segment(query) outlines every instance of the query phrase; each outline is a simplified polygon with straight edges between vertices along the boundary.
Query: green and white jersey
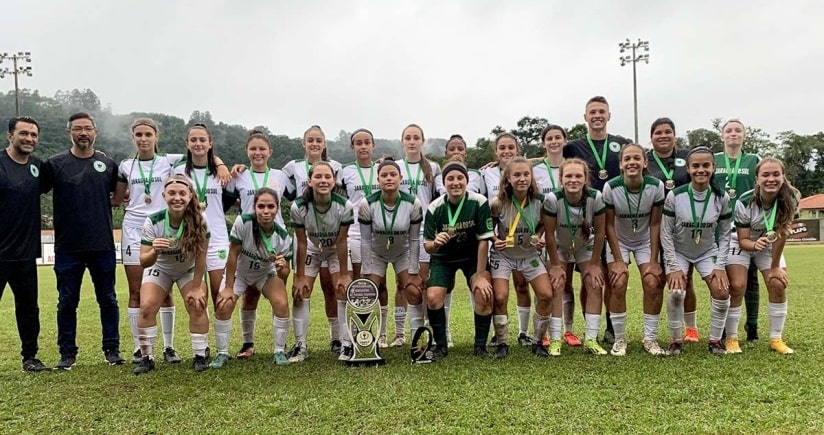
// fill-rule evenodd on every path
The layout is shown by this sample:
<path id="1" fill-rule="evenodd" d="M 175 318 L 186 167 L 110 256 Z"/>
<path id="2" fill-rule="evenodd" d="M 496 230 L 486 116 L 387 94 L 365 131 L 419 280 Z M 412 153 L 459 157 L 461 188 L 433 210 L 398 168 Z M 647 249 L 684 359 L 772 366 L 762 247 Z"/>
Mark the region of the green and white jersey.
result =
<path id="1" fill-rule="evenodd" d="M 545 198 L 541 193 L 534 198 L 530 198 L 522 208 L 524 214 L 520 216 L 513 235 L 515 246 L 507 248 L 499 253 L 512 259 L 521 259 L 531 257 L 537 252 L 535 246 L 530 243 L 531 237 L 536 234 L 542 226 L 541 219 L 541 211 Z M 491 200 L 491 214 L 495 227 L 495 235 L 499 240 L 504 240 L 508 237 L 513 224 L 520 212 L 513 202 L 502 203 L 500 198 L 496 197 Z"/>
<path id="2" fill-rule="evenodd" d="M 291 205 L 291 217 L 294 228 L 304 228 L 309 242 L 308 247 L 310 251 L 320 250 L 321 256 L 335 251 L 335 245 L 341 227 L 354 224 L 353 211 L 351 205 L 344 197 L 335 193 L 331 193 L 331 198 L 328 209 L 322 212 L 317 210 L 314 203 L 307 203 L 301 196 Z"/>
<path id="3" fill-rule="evenodd" d="M 772 211 L 772 206 L 768 209 L 763 209 L 754 202 L 754 191 L 750 190 L 741 195 L 735 204 L 734 217 L 734 222 L 735 228 L 750 228 L 750 240 L 754 241 L 761 237 L 766 236 L 767 231 L 766 226 L 765 213 L 769 215 Z M 732 240 L 735 245 L 738 241 L 737 232 L 732 230 Z M 798 205 L 798 201 L 794 199 L 793 204 L 793 209 L 797 211 Z M 773 230 L 778 232 L 777 223 L 774 223 Z M 777 200 L 773 204 L 774 208 L 778 200 Z"/>
<path id="4" fill-rule="evenodd" d="M 437 163 L 429 161 L 433 177 L 433 182 L 427 182 L 424 178 L 423 172 L 419 162 L 415 163 L 410 163 L 405 159 L 397 162 L 400 168 L 400 172 L 403 177 L 399 188 L 403 192 L 417 197 L 422 205 L 426 206 L 431 203 L 433 199 L 443 188 L 441 173 L 441 168 Z"/>
<path id="5" fill-rule="evenodd" d="M 377 176 L 377 165 L 374 164 L 366 168 L 359 166 L 357 162 L 343 166 L 337 174 L 336 180 L 336 184 L 344 190 L 355 214 L 354 219 L 358 220 L 359 209 L 361 200 L 374 192 L 380 191 Z M 352 225 L 349 229 L 349 238 L 360 239 L 360 225 Z"/>
<path id="6" fill-rule="evenodd" d="M 391 207 L 382 204 L 380 200 L 382 192 L 378 190 L 359 201 L 358 221 L 364 233 L 371 235 L 370 240 L 362 240 L 362 253 L 365 245 L 374 253 L 383 258 L 394 258 L 410 252 L 409 239 L 410 230 L 414 230 L 417 236 L 420 232 L 419 227 L 423 219 L 422 208 L 419 199 L 406 193 L 400 192 L 395 204 Z M 417 256 L 412 260 L 417 261 Z M 370 257 L 361 256 L 365 259 Z M 416 246 L 416 251 L 420 248 Z"/>
<path id="7" fill-rule="evenodd" d="M 482 195 L 486 196 L 486 186 L 481 172 L 475 169 L 468 168 L 468 178 L 467 191 L 472 192 L 478 193 Z M 438 195 L 442 195 L 446 193 L 446 190 L 442 182 L 439 185 Z"/>
<path id="8" fill-rule="evenodd" d="M 276 191 L 282 200 L 285 198 L 290 199 L 294 198 L 291 182 L 284 172 L 278 169 L 267 168 L 268 176 L 266 172 L 256 172 L 250 169 L 241 173 L 238 177 L 233 180 L 233 191 L 240 199 L 241 214 L 254 214 L 254 198 L 259 187 L 268 187 Z M 279 213 L 275 219 L 282 226 L 284 226 L 282 217 Z"/>
<path id="9" fill-rule="evenodd" d="M 474 192 L 467 192 L 464 197 L 464 201 L 459 214 L 458 212 L 459 204 L 451 204 L 448 200 L 448 195 L 443 195 L 431 202 L 428 207 L 424 221 L 424 240 L 434 240 L 437 233 L 448 232 L 449 224 L 449 213 L 455 214 L 455 236 L 431 256 L 431 260 L 443 263 L 463 261 L 476 258 L 478 247 L 478 241 L 491 239 L 493 235 L 493 222 L 487 198 Z"/>
<path id="10" fill-rule="evenodd" d="M 551 166 L 546 158 L 540 161 L 533 162 L 533 175 L 538 186 L 541 190 L 542 194 L 546 196 L 548 194 L 552 191 L 561 188 L 559 177 L 560 172 L 558 167 Z"/>
<path id="11" fill-rule="evenodd" d="M 496 167 L 486 168 L 480 171 L 482 175 L 485 187 L 486 192 L 486 196 L 490 201 L 497 196 L 499 190 L 502 173 L 502 168 Z"/>
<path id="12" fill-rule="evenodd" d="M 178 240 L 176 248 L 163 250 L 159 251 L 157 260 L 153 267 L 171 276 L 178 276 L 188 272 L 193 268 L 196 260 L 194 256 L 188 253 L 183 252 L 180 240 Z M 146 246 L 152 246 L 154 239 L 159 238 L 170 238 L 176 235 L 179 227 L 174 227 L 169 224 L 169 232 L 166 231 L 166 208 L 148 216 L 145 220 L 142 230 L 141 241 L 141 245 Z M 204 223 L 207 239 L 210 238 L 208 222 L 204 217 Z"/>
<path id="13" fill-rule="evenodd" d="M 730 200 L 726 193 L 721 197 L 716 196 L 709 188 L 702 192 L 693 191 L 690 183 L 676 188 L 668 193 L 664 204 L 661 237 L 661 242 L 664 253 L 666 272 L 670 273 L 679 269 L 676 256 L 686 259 L 692 264 L 716 256 L 715 269 L 725 268 L 730 243 L 731 217 Z M 690 190 L 693 195 L 693 206 L 690 200 Z M 718 243 L 716 243 L 716 228 L 718 232 Z"/>
<path id="14" fill-rule="evenodd" d="M 283 167 L 283 171 L 290 181 L 290 191 L 294 193 L 296 197 L 301 196 L 307 187 L 308 177 L 308 172 L 311 166 L 305 159 L 297 159 L 289 162 Z M 328 163 L 332 166 L 334 177 L 341 169 L 341 165 L 337 161 L 329 160 Z"/>
<path id="15" fill-rule="evenodd" d="M 733 187 L 736 192 L 736 198 L 731 198 L 731 202 L 734 204 L 738 196 L 754 188 L 756 176 L 756 167 L 761 159 L 759 155 L 746 153 L 742 152 L 736 159 L 729 159 L 730 169 L 730 174 L 727 173 L 726 161 L 724 152 L 714 153 L 714 161 L 716 166 L 715 175 L 715 181 L 717 186 L 723 191 L 728 192 Z M 734 173 L 738 164 L 738 170 L 735 179 L 735 185 L 731 185 L 732 178 L 731 174 Z"/>
<path id="16" fill-rule="evenodd" d="M 212 231 L 210 241 L 210 245 L 224 248 L 225 249 L 229 242 L 228 232 L 226 228 L 225 219 L 225 214 L 223 210 L 223 187 L 219 180 L 214 176 L 208 175 L 208 168 L 193 166 L 191 175 L 185 173 L 185 161 L 181 160 L 174 168 L 174 173 L 183 175 L 190 179 L 198 197 L 192 200 L 199 200 L 199 194 L 198 187 L 204 190 L 206 203 L 205 214 L 207 220 Z M 230 189 L 235 180 L 231 180 L 226 189 Z"/>
<path id="17" fill-rule="evenodd" d="M 643 176 L 642 189 L 638 192 L 633 192 L 627 189 L 624 183 L 624 176 L 622 175 L 608 181 L 604 186 L 603 195 L 605 206 L 609 209 L 614 209 L 615 219 L 614 225 L 618 240 L 624 246 L 631 249 L 643 247 L 650 244 L 650 219 L 653 206 L 663 206 L 665 198 L 663 182 L 651 176 Z"/>
<path id="18" fill-rule="evenodd" d="M 262 239 L 259 247 L 255 244 L 254 227 L 255 216 L 251 214 L 244 214 L 237 217 L 231 229 L 230 240 L 232 244 L 242 246 L 237 266 L 237 276 L 244 276 L 248 273 L 252 276 L 257 276 L 263 270 L 267 270 L 271 273 L 275 272 L 274 264 L 270 260 L 266 245 Z M 268 240 L 274 254 L 283 256 L 290 262 L 292 257 L 292 239 L 284 228 L 275 221 L 272 234 L 268 236 Z M 262 238 L 267 236 L 261 234 Z"/>
<path id="19" fill-rule="evenodd" d="M 576 247 L 593 245 L 595 236 L 594 217 L 603 214 L 605 210 L 605 206 L 601 192 L 587 186 L 583 201 L 573 204 L 569 204 L 562 189 L 551 192 L 547 195 L 542 208 L 542 213 L 548 216 L 556 218 L 556 225 L 555 236 L 559 249 L 571 249 L 573 241 Z M 588 236 L 585 240 L 581 229 L 586 220 L 590 229 Z"/>
<path id="20" fill-rule="evenodd" d="M 174 166 L 186 156 L 179 154 L 161 154 L 157 153 L 152 159 L 142 160 L 136 158 L 123 160 L 120 164 L 118 170 L 118 182 L 126 183 L 129 191 L 129 201 L 123 219 L 123 226 L 130 228 L 141 228 L 149 215 L 167 207 L 162 195 L 164 182 L 174 173 Z M 147 184 L 151 199 L 149 203 L 145 201 Z"/>

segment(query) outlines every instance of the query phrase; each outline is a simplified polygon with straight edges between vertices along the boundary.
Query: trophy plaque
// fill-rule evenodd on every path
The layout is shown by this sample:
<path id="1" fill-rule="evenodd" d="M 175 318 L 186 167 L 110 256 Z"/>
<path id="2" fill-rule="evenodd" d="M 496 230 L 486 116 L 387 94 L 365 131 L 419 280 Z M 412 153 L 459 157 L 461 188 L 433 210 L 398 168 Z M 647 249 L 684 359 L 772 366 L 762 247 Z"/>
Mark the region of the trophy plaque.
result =
<path id="1" fill-rule="evenodd" d="M 353 357 L 344 363 L 349 366 L 356 365 L 380 365 L 385 364 L 385 360 L 380 356 L 377 344 L 377 340 L 380 329 L 381 318 L 378 297 L 378 288 L 370 279 L 360 278 L 352 281 L 346 290 L 347 305 L 346 309 L 347 333 L 353 346 Z"/>
<path id="2" fill-rule="evenodd" d="M 411 345 L 410 355 L 412 364 L 431 363 L 433 360 L 431 349 L 433 343 L 432 334 L 428 327 L 422 326 L 415 331 Z"/>

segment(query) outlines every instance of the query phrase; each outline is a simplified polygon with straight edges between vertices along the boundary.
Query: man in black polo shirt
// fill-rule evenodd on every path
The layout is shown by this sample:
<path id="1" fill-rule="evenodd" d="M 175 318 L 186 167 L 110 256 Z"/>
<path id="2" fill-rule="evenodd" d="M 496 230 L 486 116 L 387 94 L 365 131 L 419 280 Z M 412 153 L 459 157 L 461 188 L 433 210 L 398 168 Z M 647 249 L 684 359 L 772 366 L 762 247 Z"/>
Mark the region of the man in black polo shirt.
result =
<path id="1" fill-rule="evenodd" d="M 568 142 L 563 149 L 563 155 L 564 159 L 576 157 L 586 161 L 590 169 L 590 179 L 593 188 L 601 191 L 608 180 L 620 175 L 619 160 L 619 154 L 622 146 L 632 141 L 620 136 L 612 135 L 607 133 L 607 125 L 611 115 L 607 100 L 601 96 L 596 96 L 589 99 L 585 107 L 584 119 L 587 124 L 587 136 L 583 139 L 576 139 Z M 604 342 L 610 344 L 614 343 L 614 333 L 608 308 L 606 314 L 607 327 L 603 338 Z M 603 300 L 606 307 L 609 300 L 611 289 L 608 282 L 605 283 Z M 585 304 L 584 297 L 585 293 L 582 289 L 581 294 L 582 298 L 581 302 L 582 308 Z M 601 255 L 602 265 L 606 267 L 604 251 Z"/>
<path id="2" fill-rule="evenodd" d="M 38 349 L 38 338 L 40 330 L 36 260 L 41 255 L 40 234 L 40 165 L 40 160 L 31 155 L 37 147 L 39 136 L 39 125 L 34 119 L 27 117 L 16 117 L 9 120 L 7 137 L 9 144 L 5 150 L 0 151 L 0 222 L 0 299 L 8 282 L 14 295 L 17 326 L 22 345 L 23 371 L 36 372 L 50 370 L 36 356 Z"/>
<path id="3" fill-rule="evenodd" d="M 58 153 L 43 163 L 43 182 L 45 191 L 53 189 L 55 244 L 55 270 L 58 294 L 57 320 L 58 328 L 58 344 L 61 358 L 54 368 L 65 370 L 71 369 L 75 365 L 78 348 L 76 344 L 77 312 L 83 275 L 88 267 L 94 285 L 102 326 L 102 348 L 105 362 L 111 365 L 121 365 L 124 361 L 119 354 L 119 311 L 115 291 L 115 257 L 111 206 L 122 201 L 123 191 L 115 193 L 117 185 L 117 166 L 113 160 L 93 148 L 97 131 L 92 117 L 85 113 L 76 113 L 69 118 L 68 132 L 72 145 L 69 150 Z"/>

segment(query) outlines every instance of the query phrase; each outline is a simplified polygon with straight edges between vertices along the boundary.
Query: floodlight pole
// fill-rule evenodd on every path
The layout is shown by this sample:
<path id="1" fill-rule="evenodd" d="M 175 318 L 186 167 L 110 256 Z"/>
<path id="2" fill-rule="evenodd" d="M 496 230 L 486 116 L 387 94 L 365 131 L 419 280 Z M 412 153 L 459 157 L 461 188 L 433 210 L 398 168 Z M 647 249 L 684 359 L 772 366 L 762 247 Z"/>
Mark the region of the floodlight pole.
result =
<path id="1" fill-rule="evenodd" d="M 11 74 L 14 76 L 15 98 L 15 108 L 16 116 L 20 116 L 19 76 L 22 75 L 32 76 L 32 70 L 31 66 L 21 67 L 23 66 L 18 67 L 18 61 L 30 63 L 31 61 L 31 52 L 19 52 L 16 54 L 12 54 L 11 56 L 7 53 L 0 53 L 0 63 L 9 57 L 13 63 L 12 69 L 6 68 L 0 70 L 0 78 L 4 78 L 6 74 Z"/>
<path id="2" fill-rule="evenodd" d="M 639 144 L 637 91 L 637 86 L 636 63 L 641 62 L 649 63 L 649 42 L 639 40 L 635 43 L 631 43 L 628 37 L 625 42 L 619 43 L 620 53 L 631 50 L 631 55 L 627 55 L 619 57 L 622 66 L 632 63 L 633 81 L 633 92 L 634 114 L 634 142 Z M 643 50 L 645 54 L 636 55 L 636 50 L 640 51 Z"/>

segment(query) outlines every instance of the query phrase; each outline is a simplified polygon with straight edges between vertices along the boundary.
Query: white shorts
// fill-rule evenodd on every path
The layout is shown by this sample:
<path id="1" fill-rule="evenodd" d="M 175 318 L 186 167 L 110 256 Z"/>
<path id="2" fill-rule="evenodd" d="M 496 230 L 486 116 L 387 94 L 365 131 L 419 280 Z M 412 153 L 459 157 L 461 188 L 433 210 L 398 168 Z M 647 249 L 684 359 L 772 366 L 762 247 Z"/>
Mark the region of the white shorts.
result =
<path id="1" fill-rule="evenodd" d="M 496 250 L 493 250 L 490 257 L 491 274 L 493 279 L 504 279 L 509 280 L 513 271 L 517 271 L 521 273 L 529 283 L 536 278 L 547 273 L 546 266 L 541 260 L 538 251 L 528 257 L 524 258 L 511 258 Z"/>
<path id="2" fill-rule="evenodd" d="M 373 251 L 370 261 L 363 267 L 362 274 L 374 274 L 382 277 L 386 276 L 387 269 L 389 264 L 393 264 L 393 268 L 397 274 L 398 273 L 409 270 L 410 266 L 410 262 L 408 252 L 405 252 L 393 258 L 378 257 Z"/>
<path id="3" fill-rule="evenodd" d="M 636 263 L 640 265 L 648 263 L 651 261 L 651 250 L 649 244 L 638 248 L 630 248 L 625 246 L 619 242 L 619 249 L 622 255 L 622 259 L 625 263 L 630 264 L 630 253 L 632 253 Z M 616 261 L 612 254 L 611 249 L 606 249 L 606 260 L 608 264 Z"/>
<path id="4" fill-rule="evenodd" d="M 149 267 L 144 270 L 142 278 L 142 284 L 152 283 L 160 287 L 168 292 L 171 292 L 173 284 L 177 284 L 178 288 L 182 290 L 183 287 L 194 279 L 194 271 L 190 270 L 182 274 L 175 276 L 171 275 L 160 269 L 155 267 Z"/>
<path id="5" fill-rule="evenodd" d="M 122 264 L 127 265 L 140 265 L 139 257 L 140 255 L 142 232 L 142 227 L 123 227 L 121 233 L 121 252 Z"/>
<path id="6" fill-rule="evenodd" d="M 332 250 L 325 254 L 315 251 L 307 252 L 305 270 L 306 276 L 315 277 L 319 274 L 321 267 L 328 267 L 330 273 L 338 273 L 340 270 L 340 265 L 338 260 L 336 251 Z"/>
<path id="7" fill-rule="evenodd" d="M 588 245 L 576 246 L 574 251 L 571 251 L 565 248 L 559 248 L 558 251 L 559 258 L 562 262 L 580 264 L 592 260 L 594 245 L 589 243 Z"/>
<path id="8" fill-rule="evenodd" d="M 350 264 L 362 264 L 361 251 L 361 240 L 359 236 L 356 238 L 351 236 L 348 241 L 349 259 Z"/>
<path id="9" fill-rule="evenodd" d="M 710 275 L 715 268 L 715 256 L 706 257 L 695 262 L 692 262 L 676 253 L 676 258 L 678 265 L 678 270 L 681 270 L 685 275 L 689 274 L 689 268 L 691 264 L 703 279 Z"/>
<path id="10" fill-rule="evenodd" d="M 236 274 L 233 289 L 234 294 L 239 297 L 245 293 L 249 287 L 254 287 L 261 293 L 267 281 L 271 278 L 276 277 L 276 273 L 272 270 L 270 271 L 265 271 L 261 273 L 250 274 L 247 276 L 240 276 Z M 226 288 L 226 278 L 225 275 L 221 284 L 221 289 Z"/>
<path id="11" fill-rule="evenodd" d="M 768 248 L 758 252 L 753 252 L 742 250 L 737 243 L 731 243 L 727 261 L 727 265 L 740 265 L 748 268 L 753 260 L 758 270 L 763 271 L 771 268 L 772 260 L 771 252 Z M 786 268 L 786 262 L 783 253 L 779 261 L 780 261 L 780 267 Z"/>
<path id="12" fill-rule="evenodd" d="M 226 264 L 228 253 L 228 246 L 214 246 L 210 244 L 207 251 L 207 255 L 206 259 L 207 263 L 207 271 L 224 270 Z"/>

